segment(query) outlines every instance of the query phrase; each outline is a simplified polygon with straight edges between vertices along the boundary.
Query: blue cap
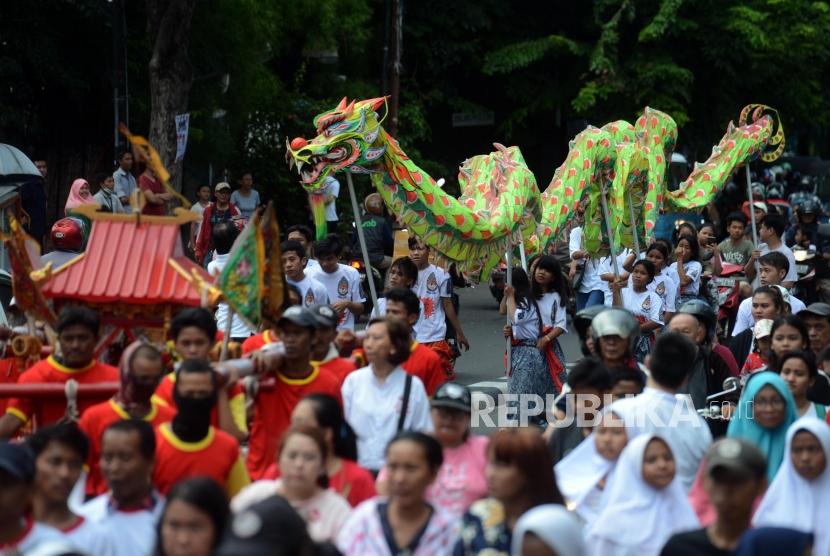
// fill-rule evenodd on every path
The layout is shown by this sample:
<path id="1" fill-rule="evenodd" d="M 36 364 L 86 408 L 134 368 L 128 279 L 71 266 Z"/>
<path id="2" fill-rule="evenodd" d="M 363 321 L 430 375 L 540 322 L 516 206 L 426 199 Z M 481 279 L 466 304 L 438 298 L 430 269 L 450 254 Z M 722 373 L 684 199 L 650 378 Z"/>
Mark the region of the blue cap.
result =
<path id="1" fill-rule="evenodd" d="M 4 471 L 19 480 L 28 483 L 34 481 L 35 471 L 35 465 L 34 458 L 30 450 L 22 445 L 9 442 L 0 442 L 0 470 Z"/>

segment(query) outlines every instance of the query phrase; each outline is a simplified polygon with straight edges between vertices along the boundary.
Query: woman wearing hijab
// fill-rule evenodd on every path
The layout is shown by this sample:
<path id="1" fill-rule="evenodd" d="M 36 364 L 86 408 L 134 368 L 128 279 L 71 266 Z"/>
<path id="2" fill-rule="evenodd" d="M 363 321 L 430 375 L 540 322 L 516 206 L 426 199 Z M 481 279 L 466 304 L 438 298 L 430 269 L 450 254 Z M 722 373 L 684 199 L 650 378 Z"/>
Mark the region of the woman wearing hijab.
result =
<path id="1" fill-rule="evenodd" d="M 556 504 L 546 504 L 534 508 L 525 513 L 518 521 L 513 535 L 511 555 L 516 556 L 534 555 L 545 553 L 553 553 L 559 556 L 582 556 L 586 553 L 582 533 L 582 525 L 578 518 L 564 507 Z"/>
<path id="2" fill-rule="evenodd" d="M 813 417 L 806 417 L 799 420 L 788 429 L 786 443 L 786 456 L 781 467 L 766 493 L 753 518 L 753 525 L 757 527 L 766 526 L 786 527 L 814 535 L 813 554 L 830 554 L 830 532 L 827 528 L 827 504 L 830 499 L 830 471 L 827 464 L 830 459 L 830 425 Z"/>
<path id="3" fill-rule="evenodd" d="M 554 467 L 560 490 L 569 507 L 589 526 L 596 518 L 600 509 L 604 493 L 610 488 L 610 481 L 620 455 L 628 442 L 628 432 L 633 433 L 634 427 L 627 430 L 621 419 L 609 410 L 605 410 L 595 430 L 586 440 L 581 443 L 560 462 Z"/>
<path id="4" fill-rule="evenodd" d="M 754 373 L 743 390 L 735 415 L 731 419 L 726 436 L 746 439 L 753 443 L 763 452 L 767 459 L 767 480 L 772 482 L 784 458 L 787 430 L 797 418 L 796 404 L 785 381 L 776 373 L 769 371 Z"/>
<path id="5" fill-rule="evenodd" d="M 95 201 L 91 193 L 89 184 L 85 179 L 79 178 L 72 183 L 65 206 L 65 215 L 70 216 L 71 210 L 82 205 L 86 205 L 95 204 Z"/>
<path id="6" fill-rule="evenodd" d="M 656 434 L 644 434 L 630 441 L 620 456 L 615 472 L 614 480 L 609 489 L 604 506 L 596 520 L 586 532 L 586 544 L 589 554 L 595 556 L 656 556 L 670 537 L 675 533 L 699 528 L 699 522 L 687 500 L 685 491 L 681 483 L 676 477 L 676 466 L 674 457 L 668 443 Z"/>

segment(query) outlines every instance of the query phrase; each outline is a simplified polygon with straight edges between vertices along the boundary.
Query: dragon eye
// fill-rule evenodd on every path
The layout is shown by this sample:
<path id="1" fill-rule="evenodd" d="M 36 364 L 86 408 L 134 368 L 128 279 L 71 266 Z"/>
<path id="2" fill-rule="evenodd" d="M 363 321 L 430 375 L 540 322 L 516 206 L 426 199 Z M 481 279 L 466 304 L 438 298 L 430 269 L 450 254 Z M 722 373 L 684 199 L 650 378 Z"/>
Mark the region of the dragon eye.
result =
<path id="1" fill-rule="evenodd" d="M 344 121 L 345 122 L 338 123 L 334 125 L 329 126 L 325 131 L 326 136 L 331 136 L 337 133 L 348 130 L 352 124 Z"/>

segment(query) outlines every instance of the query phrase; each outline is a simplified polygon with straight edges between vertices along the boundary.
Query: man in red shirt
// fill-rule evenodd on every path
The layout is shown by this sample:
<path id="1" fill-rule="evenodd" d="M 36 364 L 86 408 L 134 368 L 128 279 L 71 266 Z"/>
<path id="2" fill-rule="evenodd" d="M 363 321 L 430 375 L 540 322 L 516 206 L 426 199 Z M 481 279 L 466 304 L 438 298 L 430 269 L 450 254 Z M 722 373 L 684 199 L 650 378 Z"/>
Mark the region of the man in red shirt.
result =
<path id="1" fill-rule="evenodd" d="M 340 379 L 358 368 L 352 360 L 340 356 L 333 343 L 337 333 L 337 327 L 339 320 L 339 315 L 330 305 L 315 305 L 309 308 L 317 320 L 317 339 L 312 346 L 311 356 L 312 362 L 318 363 L 321 370 L 326 370 Z"/>
<path id="2" fill-rule="evenodd" d="M 276 328 L 268 328 L 261 332 L 251 336 L 244 341 L 241 347 L 243 355 L 247 355 L 269 344 L 281 342 Z M 295 286 L 291 284 L 287 284 L 286 294 L 287 296 L 287 307 L 301 305 L 301 295 L 299 289 Z"/>
<path id="3" fill-rule="evenodd" d="M 88 436 L 90 445 L 87 463 L 89 468 L 86 491 L 88 495 L 102 494 L 107 488 L 100 471 L 99 463 L 101 451 L 101 439 L 106 428 L 112 423 L 122 419 L 141 419 L 151 424 L 155 428 L 161 424 L 170 421 L 175 414 L 174 410 L 153 398 L 153 394 L 163 377 L 163 366 L 161 353 L 149 343 L 135 342 L 127 348 L 122 356 L 119 370 L 121 383 L 121 388 L 115 396 L 109 400 L 91 407 L 84 412 L 79 422 L 79 427 Z"/>
<path id="4" fill-rule="evenodd" d="M 93 358 L 100 327 L 99 316 L 93 311 L 84 307 L 70 307 L 63 310 L 57 323 L 58 339 L 61 355 L 52 355 L 29 368 L 19 377 L 18 384 L 56 383 L 63 384 L 72 378 L 80 384 L 88 384 L 118 381 L 118 370 L 114 367 L 98 362 Z M 0 438 L 7 438 L 13 435 L 33 417 L 37 426 L 43 426 L 57 422 L 63 418 L 66 410 L 66 401 L 61 398 L 11 398 L 8 403 L 5 415 L 0 420 Z M 106 398 L 79 397 L 77 401 L 78 411 L 82 414 L 86 409 Z"/>
<path id="5" fill-rule="evenodd" d="M 171 422 L 160 425 L 156 431 L 156 463 L 152 480 L 160 493 L 165 494 L 180 480 L 195 476 L 206 476 L 225 486 L 228 496 L 232 497 L 250 482 L 244 463 L 241 458 L 238 442 L 230 435 L 211 426 L 211 412 L 216 402 L 218 386 L 216 374 L 207 360 L 189 359 L 181 364 L 176 372 L 177 377 L 174 390 L 174 398 L 179 410 Z"/>
<path id="6" fill-rule="evenodd" d="M 191 359 L 208 359 L 217 333 L 216 321 L 211 313 L 203 308 L 188 308 L 179 312 L 171 321 L 170 332 L 176 352 L 183 361 Z M 223 383 L 218 392 L 217 402 L 212 412 L 212 425 L 226 432 L 241 442 L 248 436 L 244 391 L 237 382 Z M 155 392 L 156 400 L 162 402 L 175 411 L 177 406 L 173 394 L 176 373 L 170 373 L 164 377 Z"/>
<path id="7" fill-rule="evenodd" d="M 139 178 L 138 185 L 145 198 L 146 202 L 141 211 L 142 214 L 163 216 L 167 214 L 167 208 L 166 203 L 174 198 L 173 194 L 168 192 L 164 186 L 149 166 Z"/>
<path id="8" fill-rule="evenodd" d="M 300 306 L 294 306 L 286 309 L 276 326 L 284 347 L 284 354 L 266 353 L 254 358 L 260 377 L 258 391 L 254 400 L 254 414 L 252 422 L 247 464 L 250 477 L 255 480 L 260 479 L 274 460 L 279 441 L 283 433 L 290 424 L 291 413 L 298 402 L 307 394 L 316 393 L 328 394 L 340 400 L 340 382 L 334 375 L 320 368 L 319 364 L 311 363 L 311 347 L 317 339 L 317 321 L 311 311 Z"/>

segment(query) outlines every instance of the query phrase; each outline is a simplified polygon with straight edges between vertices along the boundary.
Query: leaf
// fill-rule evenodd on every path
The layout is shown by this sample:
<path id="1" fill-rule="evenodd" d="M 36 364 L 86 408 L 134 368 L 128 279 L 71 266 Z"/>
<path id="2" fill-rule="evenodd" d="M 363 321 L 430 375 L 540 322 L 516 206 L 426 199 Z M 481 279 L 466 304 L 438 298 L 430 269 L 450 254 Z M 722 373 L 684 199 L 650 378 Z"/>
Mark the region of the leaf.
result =
<path id="1" fill-rule="evenodd" d="M 490 53 L 486 56 L 483 68 L 484 74 L 491 75 L 499 73 L 508 73 L 517 69 L 526 67 L 541 59 L 551 52 L 560 53 L 564 52 L 576 55 L 585 54 L 585 47 L 577 42 L 559 35 L 550 35 L 542 38 L 525 41 L 512 44 Z"/>

